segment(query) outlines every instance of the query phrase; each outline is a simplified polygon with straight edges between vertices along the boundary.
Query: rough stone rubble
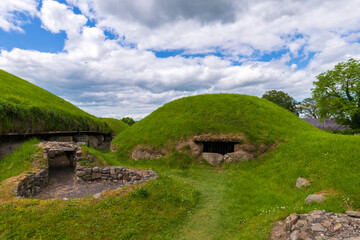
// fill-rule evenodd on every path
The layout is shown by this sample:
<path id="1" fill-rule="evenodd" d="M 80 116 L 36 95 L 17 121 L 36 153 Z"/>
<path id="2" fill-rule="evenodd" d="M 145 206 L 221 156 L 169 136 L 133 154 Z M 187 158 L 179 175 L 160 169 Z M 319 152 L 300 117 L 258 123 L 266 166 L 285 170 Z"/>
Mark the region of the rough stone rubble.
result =
<path id="1" fill-rule="evenodd" d="M 360 240 L 360 212 L 348 211 L 344 214 L 336 214 L 331 212 L 327 212 L 323 210 L 317 210 L 306 214 L 298 214 L 294 213 L 289 216 L 283 221 L 276 222 L 273 228 L 270 240 L 345 240 Z"/>

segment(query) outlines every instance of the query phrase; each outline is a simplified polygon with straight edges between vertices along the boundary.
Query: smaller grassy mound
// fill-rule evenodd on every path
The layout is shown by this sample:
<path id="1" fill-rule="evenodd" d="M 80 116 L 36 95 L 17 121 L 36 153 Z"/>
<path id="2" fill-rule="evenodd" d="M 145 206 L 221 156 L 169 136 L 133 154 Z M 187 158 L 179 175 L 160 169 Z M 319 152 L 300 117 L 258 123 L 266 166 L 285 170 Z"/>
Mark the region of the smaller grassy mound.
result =
<path id="1" fill-rule="evenodd" d="M 118 135 L 123 131 L 129 127 L 129 126 L 120 120 L 112 118 L 100 118 L 108 124 L 111 129 L 113 135 Z"/>
<path id="2" fill-rule="evenodd" d="M 224 134 L 245 136 L 247 141 L 255 145 L 263 144 L 267 146 L 288 140 L 301 131 L 315 132 L 319 130 L 289 112 L 266 100 L 257 97 L 235 94 L 209 94 L 183 98 L 174 101 L 164 105 L 145 118 L 121 133 L 113 140 L 113 144 L 118 148 L 120 153 L 125 153 L 128 157 L 131 151 L 138 145 L 144 145 L 156 148 L 164 148 L 170 150 L 176 143 L 189 137 L 204 134 Z"/>
<path id="3" fill-rule="evenodd" d="M 49 200 L 45 201 L 35 200 L 23 200 L 0 206 L 0 236 L 1 240 L 12 239 L 170 239 L 177 233 L 177 226 L 184 221 L 188 213 L 197 203 L 198 195 L 194 188 L 183 182 L 164 175 L 141 186 L 134 186 L 113 192 L 101 199 L 86 198 L 66 201 L 60 200 Z"/>
<path id="4" fill-rule="evenodd" d="M 105 122 L 85 112 L 68 102 L 22 79 L 1 70 L 0 69 L 0 134 L 13 132 L 20 133 L 35 133 L 51 131 L 85 131 L 108 132 L 111 130 Z"/>

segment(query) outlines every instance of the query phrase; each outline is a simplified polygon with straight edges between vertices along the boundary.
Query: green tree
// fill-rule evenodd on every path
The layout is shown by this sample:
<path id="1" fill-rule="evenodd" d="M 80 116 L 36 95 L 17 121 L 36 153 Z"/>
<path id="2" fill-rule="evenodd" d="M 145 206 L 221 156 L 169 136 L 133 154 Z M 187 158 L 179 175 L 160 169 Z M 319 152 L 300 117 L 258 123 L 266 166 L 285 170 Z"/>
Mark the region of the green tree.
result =
<path id="1" fill-rule="evenodd" d="M 298 109 L 296 100 L 290 96 L 286 93 L 282 91 L 272 90 L 265 92 L 262 97 L 263 98 L 274 103 L 283 108 L 288 110 L 293 113 L 297 116 L 299 116 L 299 109 Z"/>
<path id="2" fill-rule="evenodd" d="M 313 97 L 317 103 L 319 109 L 318 113 L 321 119 L 327 118 L 330 114 L 335 119 L 337 123 L 351 126 L 353 129 L 360 128 L 360 105 L 359 101 L 360 93 L 360 60 L 350 59 L 346 62 L 342 62 L 336 65 L 333 70 L 330 70 L 317 76 L 318 81 L 314 81 L 315 88 L 313 88 Z"/>
<path id="3" fill-rule="evenodd" d="M 312 98 L 307 98 L 300 102 L 299 105 L 299 110 L 303 115 L 304 113 L 304 117 L 309 118 L 319 118 L 318 111 L 317 102 Z"/>
<path id="4" fill-rule="evenodd" d="M 122 121 L 127 124 L 127 125 L 132 126 L 135 122 L 132 118 L 128 117 L 124 117 L 126 118 L 122 118 L 121 121 Z"/>

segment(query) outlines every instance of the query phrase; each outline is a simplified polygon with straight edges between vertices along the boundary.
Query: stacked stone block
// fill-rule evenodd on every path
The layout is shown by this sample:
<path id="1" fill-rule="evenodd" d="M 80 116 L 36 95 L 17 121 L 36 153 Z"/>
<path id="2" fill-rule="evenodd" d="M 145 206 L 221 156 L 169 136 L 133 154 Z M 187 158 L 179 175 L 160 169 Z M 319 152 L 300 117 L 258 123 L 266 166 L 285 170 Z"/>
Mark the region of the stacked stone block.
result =
<path id="1" fill-rule="evenodd" d="M 15 193 L 19 196 L 24 197 L 28 197 L 36 194 L 40 192 L 41 188 L 46 186 L 48 184 L 49 178 L 49 173 L 48 169 L 43 169 L 36 173 L 34 173 L 27 175 L 24 179 L 20 181 L 15 190 Z"/>

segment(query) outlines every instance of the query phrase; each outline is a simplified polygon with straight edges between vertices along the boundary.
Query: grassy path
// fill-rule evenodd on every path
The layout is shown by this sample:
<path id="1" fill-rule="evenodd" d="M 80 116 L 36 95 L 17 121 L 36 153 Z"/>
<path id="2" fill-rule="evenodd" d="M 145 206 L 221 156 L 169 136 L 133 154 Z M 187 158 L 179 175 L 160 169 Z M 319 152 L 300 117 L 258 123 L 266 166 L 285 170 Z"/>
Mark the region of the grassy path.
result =
<path id="1" fill-rule="evenodd" d="M 200 171 L 188 178 L 180 179 L 191 184 L 200 192 L 200 199 L 196 209 L 194 212 L 189 213 L 189 220 L 182 226 L 176 239 L 186 240 L 199 239 L 226 239 L 223 225 L 224 219 L 223 213 L 224 200 L 223 198 L 226 185 L 224 183 L 225 179 L 223 173 L 210 170 L 206 171 Z"/>

